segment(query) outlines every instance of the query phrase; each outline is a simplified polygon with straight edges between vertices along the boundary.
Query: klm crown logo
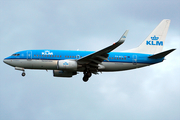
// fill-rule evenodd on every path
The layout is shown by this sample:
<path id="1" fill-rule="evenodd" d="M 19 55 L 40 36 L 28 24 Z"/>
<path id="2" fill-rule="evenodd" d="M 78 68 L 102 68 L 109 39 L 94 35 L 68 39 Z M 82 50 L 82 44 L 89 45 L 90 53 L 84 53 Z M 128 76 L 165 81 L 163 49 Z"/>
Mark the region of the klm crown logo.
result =
<path id="1" fill-rule="evenodd" d="M 157 38 L 155 34 L 154 37 L 151 37 L 152 40 L 158 40 L 159 38 L 158 36 Z"/>
<path id="2" fill-rule="evenodd" d="M 146 45 L 150 45 L 159 46 L 163 46 L 163 41 L 159 41 L 158 42 L 159 38 L 158 36 L 157 38 L 155 34 L 154 37 L 151 37 L 151 40 L 148 40 L 146 41 Z"/>
<path id="3" fill-rule="evenodd" d="M 126 36 L 121 37 L 124 38 L 126 38 Z"/>
<path id="4" fill-rule="evenodd" d="M 53 52 L 51 52 L 47 50 L 48 51 L 42 52 L 42 55 L 53 55 Z"/>
<path id="5" fill-rule="evenodd" d="M 68 63 L 66 62 L 63 63 L 64 66 L 68 66 Z"/>

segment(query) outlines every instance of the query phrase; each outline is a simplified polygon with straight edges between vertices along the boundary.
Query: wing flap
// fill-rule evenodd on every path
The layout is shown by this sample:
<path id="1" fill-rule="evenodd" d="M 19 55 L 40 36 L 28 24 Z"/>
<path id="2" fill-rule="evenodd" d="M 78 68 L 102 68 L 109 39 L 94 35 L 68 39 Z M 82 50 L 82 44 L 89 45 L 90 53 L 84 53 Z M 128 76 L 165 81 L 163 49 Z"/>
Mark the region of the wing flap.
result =
<path id="1" fill-rule="evenodd" d="M 97 64 L 101 64 L 101 61 L 96 60 L 92 59 L 89 60 Z"/>
<path id="2" fill-rule="evenodd" d="M 109 61 L 106 57 L 101 56 L 97 56 L 97 58 L 100 58 L 98 59 Z"/>

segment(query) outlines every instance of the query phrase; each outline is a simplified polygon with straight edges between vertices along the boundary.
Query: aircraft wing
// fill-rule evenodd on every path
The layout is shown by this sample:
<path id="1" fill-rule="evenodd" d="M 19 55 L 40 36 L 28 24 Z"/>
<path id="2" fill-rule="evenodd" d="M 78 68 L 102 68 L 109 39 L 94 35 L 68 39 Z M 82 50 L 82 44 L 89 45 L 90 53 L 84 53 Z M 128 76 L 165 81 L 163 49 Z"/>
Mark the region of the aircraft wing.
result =
<path id="1" fill-rule="evenodd" d="M 97 65 L 102 63 L 101 62 L 105 60 L 108 61 L 108 59 L 107 59 L 109 55 L 107 54 L 116 48 L 124 42 L 126 38 L 127 34 L 129 30 L 126 30 L 125 32 L 119 40 L 115 43 L 114 44 L 107 47 L 94 53 L 93 53 L 81 58 L 82 59 L 77 60 L 78 64 L 87 65 L 89 65 L 91 67 L 100 67 Z"/>

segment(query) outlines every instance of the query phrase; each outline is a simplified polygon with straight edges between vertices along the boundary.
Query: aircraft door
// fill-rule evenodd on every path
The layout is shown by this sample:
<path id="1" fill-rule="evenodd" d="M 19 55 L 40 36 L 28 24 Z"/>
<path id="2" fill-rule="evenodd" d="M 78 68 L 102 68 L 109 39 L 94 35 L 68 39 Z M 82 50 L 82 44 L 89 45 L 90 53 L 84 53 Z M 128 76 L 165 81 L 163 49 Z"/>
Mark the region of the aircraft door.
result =
<path id="1" fill-rule="evenodd" d="M 77 60 L 80 59 L 80 55 L 76 55 L 76 58 Z"/>
<path id="2" fill-rule="evenodd" d="M 27 51 L 27 60 L 31 60 L 32 58 L 32 51 Z"/>
<path id="3" fill-rule="evenodd" d="M 137 55 L 133 55 L 132 59 L 133 65 L 136 65 L 137 63 Z"/>

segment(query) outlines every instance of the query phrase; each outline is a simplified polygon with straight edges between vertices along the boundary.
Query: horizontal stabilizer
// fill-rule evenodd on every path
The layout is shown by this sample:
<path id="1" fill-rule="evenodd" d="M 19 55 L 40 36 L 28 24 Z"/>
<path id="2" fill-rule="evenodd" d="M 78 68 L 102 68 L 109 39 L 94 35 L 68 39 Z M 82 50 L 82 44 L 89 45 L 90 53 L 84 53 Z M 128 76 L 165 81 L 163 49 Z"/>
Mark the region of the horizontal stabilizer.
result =
<path id="1" fill-rule="evenodd" d="M 163 58 L 164 57 L 173 51 L 177 49 L 172 49 L 159 53 L 153 55 L 148 57 L 149 58 L 154 59 Z"/>

